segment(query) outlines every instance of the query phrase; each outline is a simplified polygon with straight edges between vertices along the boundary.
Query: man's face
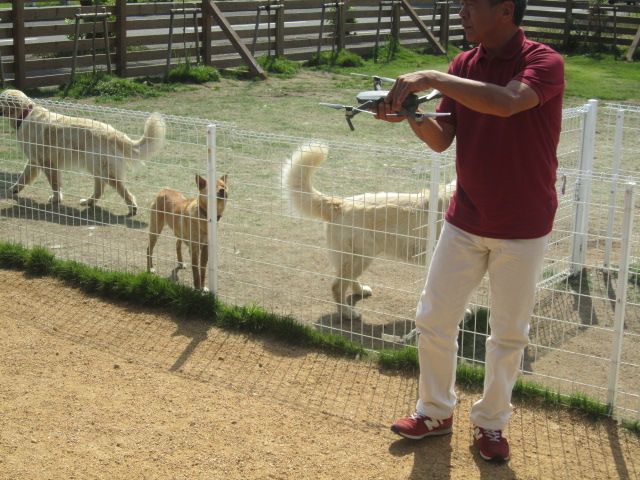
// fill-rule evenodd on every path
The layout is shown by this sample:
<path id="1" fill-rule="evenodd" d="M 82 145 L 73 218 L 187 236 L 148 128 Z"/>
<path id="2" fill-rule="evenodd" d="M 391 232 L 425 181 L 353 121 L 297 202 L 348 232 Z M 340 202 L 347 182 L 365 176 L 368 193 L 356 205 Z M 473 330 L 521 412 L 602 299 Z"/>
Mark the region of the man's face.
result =
<path id="1" fill-rule="evenodd" d="M 503 2 L 492 5 L 490 0 L 462 0 L 460 14 L 467 41 L 477 44 L 481 43 L 491 36 L 495 31 L 503 22 L 502 12 Z"/>

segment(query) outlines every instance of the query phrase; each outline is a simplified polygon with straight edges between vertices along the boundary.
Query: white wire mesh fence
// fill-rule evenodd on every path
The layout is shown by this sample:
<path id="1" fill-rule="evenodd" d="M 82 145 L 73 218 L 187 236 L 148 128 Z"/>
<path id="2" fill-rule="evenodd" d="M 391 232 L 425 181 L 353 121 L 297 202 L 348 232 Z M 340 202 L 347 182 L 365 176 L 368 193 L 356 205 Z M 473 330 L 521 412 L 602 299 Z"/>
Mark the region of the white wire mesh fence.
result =
<path id="1" fill-rule="evenodd" d="M 453 154 L 429 154 L 425 148 L 386 148 L 324 141 L 328 154 L 311 179 L 313 187 L 324 194 L 325 205 L 313 219 L 292 208 L 290 200 L 300 191 L 306 167 L 291 175 L 292 154 L 302 145 L 309 151 L 309 139 L 271 135 L 240 130 L 233 125 L 216 122 L 215 165 L 208 165 L 207 126 L 215 122 L 199 119 L 165 116 L 166 136 L 163 147 L 121 178 L 137 200 L 137 215 L 129 216 L 130 208 L 110 185 L 94 207 L 79 204 L 93 191 L 95 171 L 110 180 L 112 172 L 59 161 L 64 197 L 59 203 L 47 202 L 53 190 L 43 175 L 14 197 L 10 191 L 25 165 L 24 138 L 17 135 L 11 120 L 0 123 L 0 160 L 0 240 L 48 247 L 58 256 L 109 269 L 135 272 L 147 269 L 147 245 L 159 204 L 152 205 L 161 189 L 170 187 L 182 208 L 174 217 L 183 233 L 197 231 L 213 213 L 200 209 L 196 173 L 211 179 L 227 174 L 228 200 L 210 246 L 217 271 L 217 295 L 232 304 L 255 304 L 332 333 L 343 335 L 372 349 L 412 344 L 407 335 L 414 330 L 414 309 L 446 204 L 437 198 L 451 193 L 443 187 L 456 178 Z M 626 185 L 635 178 L 634 158 L 638 158 L 640 113 L 634 106 L 604 105 L 595 124 L 596 105 L 564 110 L 558 173 L 559 204 L 532 320 L 531 343 L 524 356 L 523 371 L 537 381 L 567 393 L 579 391 L 616 406 L 616 412 L 632 419 L 640 416 L 640 314 L 638 307 L 640 280 L 637 207 L 628 206 L 634 190 Z M 149 113 L 42 100 L 37 103 L 53 112 L 90 119 L 113 126 L 135 140 L 142 136 Z M 491 308 L 486 279 L 472 297 L 472 314 L 462 320 L 458 352 L 465 361 L 482 364 L 488 328 L 485 312 Z M 175 235 L 165 226 L 154 252 L 156 274 L 193 285 L 192 271 L 178 269 Z M 90 167 L 118 156 L 93 142 L 93 155 L 84 159 Z M 72 150 L 84 150 L 70 140 L 87 132 L 67 127 L 61 141 Z M 44 134 L 34 140 L 42 154 L 52 140 Z M 326 212 L 339 205 L 346 214 L 332 217 Z M 43 130 L 50 120 L 47 116 L 31 128 Z M 182 246 L 185 264 L 191 263 L 186 244 Z M 309 202 L 310 192 L 301 192 L 302 203 Z M 196 244 L 203 238 L 190 234 Z M 624 123 L 617 120 L 623 110 Z M 180 194 L 194 202 L 180 200 Z"/>

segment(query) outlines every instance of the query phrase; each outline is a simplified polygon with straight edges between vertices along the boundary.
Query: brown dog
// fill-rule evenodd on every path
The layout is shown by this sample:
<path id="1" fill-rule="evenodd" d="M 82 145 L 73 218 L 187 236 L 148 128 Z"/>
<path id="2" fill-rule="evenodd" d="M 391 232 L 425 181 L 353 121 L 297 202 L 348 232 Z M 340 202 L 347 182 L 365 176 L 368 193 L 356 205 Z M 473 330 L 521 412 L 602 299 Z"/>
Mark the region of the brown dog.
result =
<path id="1" fill-rule="evenodd" d="M 196 181 L 199 191 L 198 198 L 186 198 L 181 192 L 168 188 L 161 189 L 151 206 L 151 214 L 149 232 L 149 244 L 147 250 L 147 271 L 154 272 L 153 261 L 153 250 L 156 244 L 158 237 L 167 223 L 177 238 L 176 245 L 176 251 L 179 268 L 184 268 L 182 257 L 182 241 L 187 244 L 191 257 L 194 287 L 199 290 L 204 289 L 205 276 L 208 259 L 208 236 L 207 229 L 208 207 L 208 195 L 207 180 L 196 174 Z M 227 183 L 227 175 L 223 175 L 216 181 L 217 219 L 219 221 L 226 205 L 228 188 Z"/>

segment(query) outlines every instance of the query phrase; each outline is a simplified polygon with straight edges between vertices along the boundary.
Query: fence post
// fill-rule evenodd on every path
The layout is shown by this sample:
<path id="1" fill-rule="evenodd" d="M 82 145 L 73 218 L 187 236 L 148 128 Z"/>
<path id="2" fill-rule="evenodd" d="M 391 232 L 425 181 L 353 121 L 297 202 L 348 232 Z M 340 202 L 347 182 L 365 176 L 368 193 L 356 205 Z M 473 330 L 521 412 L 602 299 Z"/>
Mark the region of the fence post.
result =
<path id="1" fill-rule="evenodd" d="M 207 128 L 207 166 L 208 206 L 207 233 L 208 243 L 207 247 L 208 253 L 208 288 L 215 296 L 217 293 L 217 274 L 218 268 L 217 245 L 217 204 L 216 173 L 216 124 L 210 124 Z"/>
<path id="2" fill-rule="evenodd" d="M 634 183 L 628 183 L 625 190 L 624 210 L 620 265 L 617 282 L 614 319 L 613 341 L 610 362 L 609 377 L 607 401 L 612 416 L 616 405 L 617 389 L 623 343 L 624 329 L 624 319 L 625 315 L 630 254 L 631 238 L 633 226 L 634 194 Z"/>
<path id="3" fill-rule="evenodd" d="M 591 191 L 591 181 L 595 144 L 595 136 L 598 100 L 591 99 L 586 106 L 585 120 L 583 126 L 579 172 L 578 178 L 576 182 L 575 211 L 573 226 L 573 237 L 570 274 L 575 275 L 581 272 L 585 264 L 586 256 L 588 226 Z"/>
<path id="4" fill-rule="evenodd" d="M 343 1 L 336 2 L 336 12 L 337 20 L 336 24 L 337 32 L 337 51 L 345 49 L 345 5 Z"/>
<path id="5" fill-rule="evenodd" d="M 14 83 L 17 89 L 25 89 L 26 74 L 25 67 L 26 52 L 25 45 L 25 19 L 24 0 L 14 0 L 12 6 L 13 53 L 14 61 Z"/>
<path id="6" fill-rule="evenodd" d="M 573 0 L 566 0 L 566 4 L 564 26 L 564 31 L 563 38 L 564 50 L 568 49 L 571 36 L 572 18 Z"/>
<path id="7" fill-rule="evenodd" d="M 400 12 L 401 4 L 398 2 L 392 2 L 391 7 L 391 36 L 396 45 L 400 45 Z"/>
<path id="8" fill-rule="evenodd" d="M 211 65 L 212 51 L 212 34 L 211 32 L 213 24 L 211 15 L 208 14 L 205 6 L 206 0 L 203 0 L 203 4 L 201 5 L 202 19 L 202 49 L 203 65 Z"/>
<path id="9" fill-rule="evenodd" d="M 127 74 L 127 50 L 126 46 L 127 24 L 127 0 L 116 0 L 115 10 L 116 20 L 116 36 L 115 43 L 117 64 L 116 71 L 118 77 L 125 78 Z"/>
<path id="10" fill-rule="evenodd" d="M 284 31 L 285 27 L 284 22 L 284 13 L 285 3 L 280 3 L 275 10 L 275 57 L 284 57 Z"/>
<path id="11" fill-rule="evenodd" d="M 449 34 L 449 24 L 450 6 L 448 0 L 446 1 L 437 3 L 440 7 L 439 35 L 439 41 L 445 50 L 448 50 Z"/>
<path id="12" fill-rule="evenodd" d="M 612 177 L 610 189 L 608 216 L 607 233 L 605 242 L 604 267 L 609 269 L 612 245 L 612 241 L 614 217 L 617 189 L 618 177 L 621 160 L 621 150 L 623 133 L 624 117 L 624 110 L 619 108 L 616 112 L 616 123 L 613 150 Z"/>

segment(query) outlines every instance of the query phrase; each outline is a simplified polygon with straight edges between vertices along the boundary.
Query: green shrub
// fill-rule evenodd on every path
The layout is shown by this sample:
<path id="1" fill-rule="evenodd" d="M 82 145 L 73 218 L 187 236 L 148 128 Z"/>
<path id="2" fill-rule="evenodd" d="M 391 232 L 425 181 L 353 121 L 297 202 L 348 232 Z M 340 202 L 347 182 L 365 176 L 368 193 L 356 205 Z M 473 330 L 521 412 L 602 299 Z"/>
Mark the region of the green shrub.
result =
<path id="1" fill-rule="evenodd" d="M 320 55 L 314 54 L 311 59 L 307 61 L 306 65 L 319 67 L 324 66 L 334 66 L 347 68 L 350 67 L 360 67 L 364 65 L 364 61 L 362 57 L 355 53 L 345 50 L 341 50 L 336 52 L 325 51 L 320 53 Z"/>
<path id="2" fill-rule="evenodd" d="M 173 83 L 196 83 L 198 84 L 215 81 L 219 81 L 220 75 L 217 69 L 213 67 L 205 65 L 193 65 L 187 62 L 178 65 L 170 70 L 166 78 L 167 81 Z"/>
<path id="3" fill-rule="evenodd" d="M 154 97 L 159 96 L 160 90 L 147 81 L 140 81 L 129 79 L 125 79 L 110 75 L 103 72 L 78 74 L 66 92 L 66 96 L 74 98 L 81 98 L 89 96 L 99 97 L 98 101 L 118 101 L 132 96 L 149 97 Z M 62 95 L 65 96 L 64 89 Z"/>
<path id="4" fill-rule="evenodd" d="M 295 75 L 300 69 L 300 64 L 297 62 L 289 60 L 283 57 L 269 56 L 264 55 L 257 58 L 258 63 L 263 67 L 263 69 L 270 73 L 285 77 L 290 77 Z"/>

